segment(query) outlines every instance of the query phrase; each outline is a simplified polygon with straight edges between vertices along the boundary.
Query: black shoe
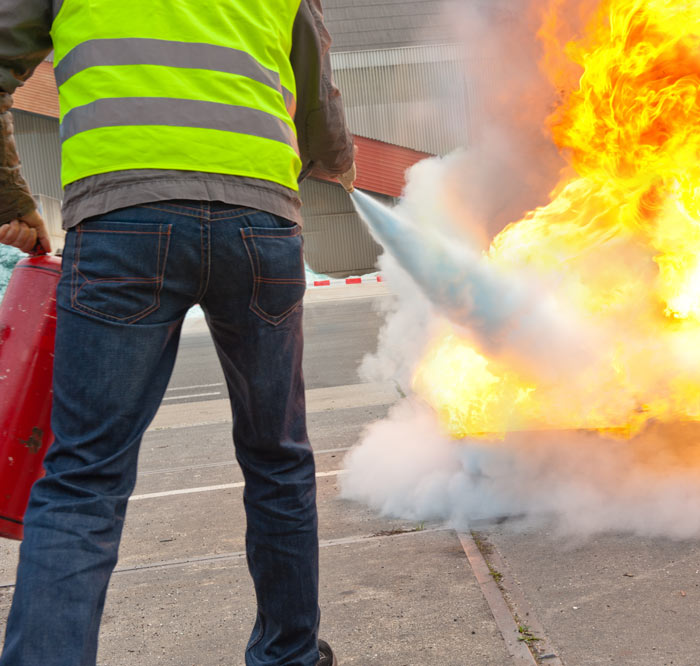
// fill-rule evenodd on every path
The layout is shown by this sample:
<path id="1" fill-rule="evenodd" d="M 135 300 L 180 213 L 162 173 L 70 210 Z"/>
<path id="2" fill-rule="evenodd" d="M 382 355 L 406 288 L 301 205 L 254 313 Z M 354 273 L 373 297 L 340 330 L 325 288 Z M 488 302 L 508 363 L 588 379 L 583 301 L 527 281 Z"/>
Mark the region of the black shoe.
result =
<path id="1" fill-rule="evenodd" d="M 318 643 L 320 655 L 320 659 L 318 662 L 317 666 L 338 666 L 338 662 L 329 644 L 323 640 L 319 640 Z"/>

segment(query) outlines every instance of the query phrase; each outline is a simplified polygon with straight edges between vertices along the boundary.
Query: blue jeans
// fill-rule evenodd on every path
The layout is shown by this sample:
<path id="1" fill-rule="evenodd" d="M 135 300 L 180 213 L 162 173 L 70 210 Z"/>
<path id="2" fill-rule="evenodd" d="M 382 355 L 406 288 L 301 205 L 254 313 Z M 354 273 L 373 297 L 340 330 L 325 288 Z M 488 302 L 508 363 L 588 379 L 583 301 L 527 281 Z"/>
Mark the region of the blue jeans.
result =
<path id="1" fill-rule="evenodd" d="M 246 652 L 246 666 L 315 666 L 318 659 L 318 551 L 315 466 L 306 430 L 302 354 L 302 301 L 306 285 L 299 226 L 261 211 L 205 202 L 171 201 L 123 209 L 87 221 L 68 233 L 57 297 L 58 310 L 52 424 L 56 439 L 45 460 L 46 476 L 34 485 L 26 517 L 15 591 L 0 666 L 95 666 L 99 626 L 110 576 L 115 565 L 128 499 L 135 485 L 139 444 L 163 397 L 174 364 L 183 318 L 192 304 L 202 304 L 225 376 L 233 414 L 233 436 L 237 458 L 245 479 L 246 540 L 247 558 L 257 597 L 258 614 Z"/>

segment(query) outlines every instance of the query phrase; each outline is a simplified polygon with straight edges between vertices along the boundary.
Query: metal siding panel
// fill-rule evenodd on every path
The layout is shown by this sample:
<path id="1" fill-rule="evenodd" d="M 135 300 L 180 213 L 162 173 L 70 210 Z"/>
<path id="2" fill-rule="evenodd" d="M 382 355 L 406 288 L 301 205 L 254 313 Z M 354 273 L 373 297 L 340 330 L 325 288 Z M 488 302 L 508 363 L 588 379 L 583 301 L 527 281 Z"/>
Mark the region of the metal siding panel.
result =
<path id="1" fill-rule="evenodd" d="M 43 194 L 59 200 L 63 198 L 60 176 L 61 153 L 57 119 L 14 110 L 13 114 L 16 140 L 19 154 L 22 160 L 21 172 L 35 195 Z"/>
<path id="2" fill-rule="evenodd" d="M 313 179 L 308 179 L 301 184 L 300 193 L 303 202 L 302 213 L 304 219 L 321 215 L 340 213 L 352 213 L 354 209 L 351 200 L 341 186 L 323 182 Z"/>
<path id="3" fill-rule="evenodd" d="M 314 271 L 340 277 L 353 274 L 361 274 L 374 271 L 381 248 L 372 238 L 362 222 L 353 210 L 350 199 L 341 187 L 309 179 L 301 185 L 301 194 L 304 205 L 302 209 L 304 220 L 305 259 Z M 378 197 L 384 201 L 391 202 L 390 197 Z"/>
<path id="4" fill-rule="evenodd" d="M 65 233 L 62 228 L 62 219 L 61 202 L 57 199 L 44 195 L 35 196 L 39 211 L 46 223 L 51 240 L 51 244 L 53 249 L 63 248 L 65 240 Z"/>
<path id="5" fill-rule="evenodd" d="M 417 47 L 333 53 L 332 58 L 335 79 L 343 94 L 345 109 L 349 125 L 355 134 L 429 153 L 443 155 L 469 143 L 469 113 L 467 81 L 464 75 L 464 63 L 460 49 L 455 45 L 429 45 Z"/>
<path id="6" fill-rule="evenodd" d="M 371 238 L 361 222 L 355 214 L 337 214 L 318 217 L 316 221 L 318 228 L 304 231 L 306 261 L 314 271 L 337 277 L 344 277 L 348 275 L 359 275 L 376 270 L 376 261 L 382 249 Z"/>
<path id="7" fill-rule="evenodd" d="M 449 24 L 440 2 L 434 0 L 421 2 L 420 0 L 382 0 L 375 2 L 364 0 L 323 0 L 325 22 L 333 38 L 333 50 L 356 50 L 361 48 L 380 49 L 389 46 L 402 46 L 420 43 L 448 41 Z"/>

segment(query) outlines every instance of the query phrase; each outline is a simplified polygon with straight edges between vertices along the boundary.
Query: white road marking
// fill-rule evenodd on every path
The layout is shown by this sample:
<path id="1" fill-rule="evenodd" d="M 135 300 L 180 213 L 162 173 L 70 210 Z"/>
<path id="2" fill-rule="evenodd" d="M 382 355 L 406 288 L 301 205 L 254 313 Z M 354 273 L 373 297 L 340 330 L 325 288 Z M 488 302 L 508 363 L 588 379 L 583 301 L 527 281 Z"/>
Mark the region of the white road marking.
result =
<path id="1" fill-rule="evenodd" d="M 236 483 L 223 484 L 174 490 L 137 495 L 133 495 L 129 501 L 137 501 L 147 499 L 152 499 L 171 496 L 199 493 L 239 488 L 244 487 L 244 482 L 234 482 Z M 335 476 L 345 473 L 345 470 L 336 470 L 332 471 L 315 473 L 317 478 Z"/>
<path id="2" fill-rule="evenodd" d="M 205 463 L 175 467 L 169 467 L 139 471 L 139 476 L 159 475 L 199 469 L 226 467 L 236 467 L 239 463 L 234 459 L 210 463 Z M 333 454 L 350 450 L 354 447 L 348 446 L 329 449 L 313 450 L 315 456 L 326 454 Z"/>
<path id="3" fill-rule="evenodd" d="M 238 551 L 177 559 L 140 564 L 115 569 L 113 574 L 122 574 L 133 573 L 151 569 L 173 568 L 201 564 L 211 564 L 221 561 L 244 559 L 246 555 L 245 551 Z M 409 529 L 386 534 L 370 534 L 336 539 L 322 540 L 318 543 L 320 548 L 329 548 L 340 546 L 409 537 L 417 537 L 438 532 L 453 531 L 449 526 L 437 526 L 439 527 L 420 529 Z M 5 585 L 0 584 L 0 589 L 14 587 L 14 584 L 9 583 Z"/>
<path id="4" fill-rule="evenodd" d="M 210 396 L 216 396 L 221 395 L 221 390 L 216 392 L 209 392 L 196 394 L 182 395 L 177 395 L 163 398 L 163 401 L 184 399 L 205 397 Z"/>
<path id="5" fill-rule="evenodd" d="M 167 391 L 170 392 L 175 391 L 192 390 L 206 388 L 211 388 L 225 385 L 223 383 L 215 383 L 211 384 L 196 385 L 179 387 L 168 388 Z"/>
<path id="6" fill-rule="evenodd" d="M 306 391 L 307 413 L 315 413 L 340 409 L 390 405 L 401 399 L 402 395 L 394 382 L 379 382 L 311 389 Z M 231 406 L 228 398 L 214 399 L 162 405 L 148 430 L 153 430 L 188 427 L 196 425 L 205 425 L 231 422 Z"/>
<path id="7" fill-rule="evenodd" d="M 214 563 L 221 561 L 244 559 L 246 555 L 245 551 L 238 551 L 189 557 L 185 558 L 139 564 L 115 569 L 113 574 L 123 574 L 140 572 L 145 570 L 181 567 L 192 565 Z M 419 537 L 423 535 L 439 532 L 452 531 L 450 526 L 438 526 L 421 529 L 407 529 L 403 531 L 399 530 L 383 534 L 369 534 L 335 539 L 323 540 L 319 542 L 319 548 L 326 548 L 402 538 Z M 14 582 L 4 582 L 0 580 L 0 589 L 11 589 L 15 587 Z"/>

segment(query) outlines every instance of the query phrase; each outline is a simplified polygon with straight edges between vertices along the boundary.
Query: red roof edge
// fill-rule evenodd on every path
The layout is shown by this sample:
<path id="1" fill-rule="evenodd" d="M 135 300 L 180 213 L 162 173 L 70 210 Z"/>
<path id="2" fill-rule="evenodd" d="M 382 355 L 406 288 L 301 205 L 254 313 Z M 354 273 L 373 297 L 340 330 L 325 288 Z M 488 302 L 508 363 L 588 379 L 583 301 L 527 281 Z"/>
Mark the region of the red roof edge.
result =
<path id="1" fill-rule="evenodd" d="M 406 184 L 405 174 L 408 169 L 419 161 L 434 156 L 431 154 L 361 136 L 355 136 L 357 176 L 355 184 L 356 188 L 394 197 L 400 196 Z M 329 182 L 337 182 L 334 178 L 314 173 L 312 177 Z"/>
<path id="2" fill-rule="evenodd" d="M 32 77 L 21 87 L 17 89 L 13 95 L 13 107 L 19 110 L 59 119 L 59 103 L 52 63 L 44 60 L 36 69 Z"/>

